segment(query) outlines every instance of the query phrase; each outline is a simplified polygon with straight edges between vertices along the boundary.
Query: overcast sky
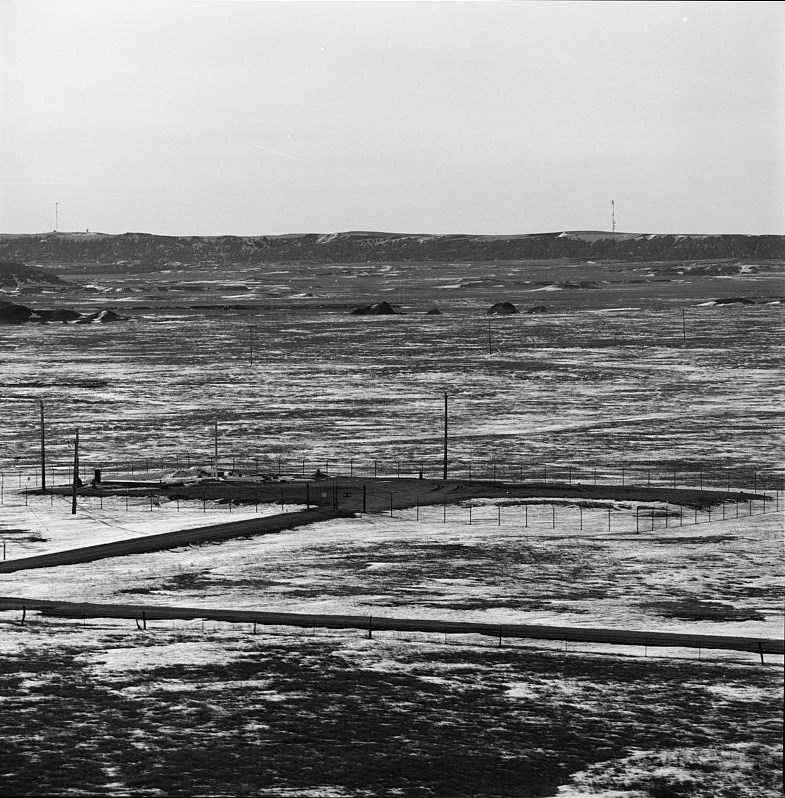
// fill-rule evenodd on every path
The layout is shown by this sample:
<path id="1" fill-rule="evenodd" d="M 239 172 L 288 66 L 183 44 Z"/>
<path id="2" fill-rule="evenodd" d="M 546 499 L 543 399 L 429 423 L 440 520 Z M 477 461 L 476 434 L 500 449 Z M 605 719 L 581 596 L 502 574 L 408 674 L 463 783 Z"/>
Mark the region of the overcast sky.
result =
<path id="1" fill-rule="evenodd" d="M 194 235 L 372 230 L 445 233 L 512 233 L 611 228 L 611 199 L 616 203 L 617 229 L 636 232 L 785 233 L 785 3 L 775 2 L 383 2 L 277 2 L 190 0 L 0 0 L 0 232 L 51 231 L 59 202 L 59 229 Z"/>

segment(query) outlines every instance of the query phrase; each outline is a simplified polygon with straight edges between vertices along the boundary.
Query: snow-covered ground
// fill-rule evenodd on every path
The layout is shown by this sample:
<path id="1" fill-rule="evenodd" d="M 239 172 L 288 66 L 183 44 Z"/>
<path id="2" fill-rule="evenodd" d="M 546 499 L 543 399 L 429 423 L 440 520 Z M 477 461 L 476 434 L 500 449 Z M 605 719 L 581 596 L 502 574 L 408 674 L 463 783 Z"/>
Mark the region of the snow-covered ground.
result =
<path id="1" fill-rule="evenodd" d="M 693 516 L 679 517 L 674 507 L 666 528 L 663 507 L 642 506 L 641 513 L 657 510 L 635 533 L 635 511 L 611 502 L 587 508 L 542 502 L 525 505 L 489 499 L 472 502 L 470 524 L 467 504 L 445 508 L 436 506 L 323 522 L 277 534 L 103 560 L 71 566 L 24 571 L 0 576 L 0 592 L 5 595 L 77 601 L 107 601 L 309 613 L 332 613 L 509 623 L 534 623 L 769 637 L 783 637 L 783 513 L 735 517 L 692 523 Z M 7 556 L 18 556 L 276 512 L 272 505 L 230 514 L 226 505 L 213 505 L 204 513 L 201 502 L 164 502 L 153 509 L 126 511 L 123 498 L 70 515 L 70 507 L 30 495 L 27 505 L 3 506 L 3 523 L 25 531 L 6 536 Z"/>
<path id="2" fill-rule="evenodd" d="M 240 506 L 214 501 L 169 501 L 164 498 L 132 497 L 126 502 L 125 496 L 79 497 L 76 514 L 71 514 L 71 498 L 52 494 L 47 496 L 6 494 L 4 503 L 0 507 L 0 540 L 6 559 L 13 559 L 162 533 L 281 513 L 280 504 Z M 289 511 L 304 509 L 297 505 L 286 505 Z"/>

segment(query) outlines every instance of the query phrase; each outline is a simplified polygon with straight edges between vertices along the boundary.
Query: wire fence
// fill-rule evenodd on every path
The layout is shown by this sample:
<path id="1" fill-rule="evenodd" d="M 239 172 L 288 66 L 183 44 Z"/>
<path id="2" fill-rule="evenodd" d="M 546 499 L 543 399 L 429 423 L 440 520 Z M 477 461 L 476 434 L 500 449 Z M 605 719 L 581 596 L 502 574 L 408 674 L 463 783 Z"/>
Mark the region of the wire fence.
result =
<path id="1" fill-rule="evenodd" d="M 216 460 L 215 456 L 186 453 L 165 457 L 149 457 L 112 461 L 95 461 L 85 458 L 80 461 L 79 478 L 84 484 L 94 479 L 157 483 L 171 474 L 193 470 L 216 476 L 236 475 L 261 477 L 274 480 L 290 480 L 320 477 L 347 479 L 444 479 L 444 460 L 426 459 L 417 460 L 390 458 L 351 458 L 314 460 L 305 458 L 227 455 Z M 631 466 L 612 467 L 593 465 L 534 463 L 530 461 L 508 461 L 447 460 L 447 479 L 504 483 L 535 483 L 545 485 L 590 486 L 612 485 L 625 487 L 682 488 L 753 492 L 768 492 L 785 489 L 785 475 L 771 471 L 751 469 L 747 471 L 693 466 L 676 468 Z M 41 489 L 42 484 L 41 465 L 26 463 L 0 465 L 0 492 L 7 490 Z M 72 462 L 61 463 L 51 462 L 45 468 L 45 486 L 70 485 L 73 481 Z"/>

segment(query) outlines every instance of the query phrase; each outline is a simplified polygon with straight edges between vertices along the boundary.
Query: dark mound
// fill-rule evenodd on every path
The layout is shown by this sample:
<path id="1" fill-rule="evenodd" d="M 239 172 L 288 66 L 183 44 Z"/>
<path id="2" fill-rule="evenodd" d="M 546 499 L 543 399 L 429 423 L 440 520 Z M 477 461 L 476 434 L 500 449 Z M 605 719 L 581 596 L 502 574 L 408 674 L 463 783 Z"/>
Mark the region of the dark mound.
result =
<path id="1" fill-rule="evenodd" d="M 391 305 L 384 301 L 377 303 L 358 307 L 351 311 L 351 315 L 395 315 L 396 312 Z"/>
<path id="2" fill-rule="evenodd" d="M 77 324 L 96 323 L 109 323 L 125 319 L 112 310 L 101 310 L 80 318 L 76 322 Z"/>
<path id="3" fill-rule="evenodd" d="M 529 314 L 538 314 L 547 313 L 547 309 L 546 306 L 541 305 L 539 306 L 535 306 L 525 311 Z"/>
<path id="4" fill-rule="evenodd" d="M 438 308 L 434 307 L 426 312 L 426 315 L 442 315 L 441 311 Z"/>
<path id="5" fill-rule="evenodd" d="M 500 302 L 494 304 L 486 313 L 486 315 L 510 315 L 519 313 L 518 309 L 510 302 Z"/>
<path id="6" fill-rule="evenodd" d="M 34 311 L 27 307 L 2 300 L 0 300 L 0 324 L 22 324 L 28 322 L 34 315 Z"/>
<path id="7" fill-rule="evenodd" d="M 716 299 L 714 304 L 718 306 L 721 305 L 739 304 L 748 305 L 752 305 L 756 304 L 753 300 L 743 297 L 735 297 L 731 298 Z"/>
<path id="8" fill-rule="evenodd" d="M 64 285 L 65 281 L 41 268 L 34 266 L 30 266 L 22 262 L 0 262 L 0 285 L 11 286 L 25 285 L 29 288 L 31 284 L 49 284 Z"/>
<path id="9" fill-rule="evenodd" d="M 47 321 L 62 322 L 69 322 L 81 318 L 82 313 L 66 308 L 57 308 L 51 311 L 41 310 L 37 312 Z"/>

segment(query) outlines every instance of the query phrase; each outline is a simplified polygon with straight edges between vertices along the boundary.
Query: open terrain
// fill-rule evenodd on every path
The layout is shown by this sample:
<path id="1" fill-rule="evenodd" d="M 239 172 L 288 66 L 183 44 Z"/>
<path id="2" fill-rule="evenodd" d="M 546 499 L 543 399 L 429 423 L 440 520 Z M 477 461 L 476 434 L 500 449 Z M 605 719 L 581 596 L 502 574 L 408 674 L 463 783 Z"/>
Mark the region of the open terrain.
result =
<path id="1" fill-rule="evenodd" d="M 330 505 L 336 485 L 345 508 L 358 512 L 363 482 L 370 485 L 368 515 L 326 520 L 282 532 L 0 575 L 0 595 L 58 600 L 634 629 L 773 638 L 783 637 L 783 261 L 769 253 L 665 252 L 628 258 L 545 251 L 534 260 L 435 257 L 420 263 L 400 256 L 323 260 L 231 257 L 233 242 L 218 243 L 201 258 L 132 257 L 104 241 L 105 262 L 90 261 L 88 249 L 23 251 L 2 237 L 2 258 L 26 260 L 63 280 L 9 283 L 2 298 L 32 307 L 112 308 L 129 320 L 99 325 L 56 323 L 1 326 L 3 424 L 0 428 L 0 535 L 8 559 L 266 515 L 302 507 L 307 500 Z M 0 790 L 10 793 L 293 795 L 330 796 L 610 796 L 626 798 L 773 796 L 781 794 L 782 657 L 751 652 L 629 647 L 417 633 L 278 628 L 193 620 L 151 621 L 144 630 L 131 620 L 55 618 L 16 610 L 0 612 L 0 683 L 2 687 Z M 72 516 L 68 494 L 39 494 L 39 401 L 46 403 L 48 487 L 69 482 L 74 429 L 80 429 L 82 477 L 151 482 L 184 465 L 214 465 L 216 420 L 220 467 L 269 475 L 264 492 L 229 498 L 225 488 L 83 491 Z M 449 486 L 441 482 L 444 392 L 449 398 Z M 353 316 L 350 309 L 385 299 L 399 312 L 385 317 Z M 496 301 L 512 301 L 522 313 L 488 320 L 486 310 Z M 304 244 L 349 249 L 338 239 Z M 415 246 L 435 248 L 456 242 L 423 240 Z M 588 234 L 571 241 L 575 247 L 594 244 Z"/>

